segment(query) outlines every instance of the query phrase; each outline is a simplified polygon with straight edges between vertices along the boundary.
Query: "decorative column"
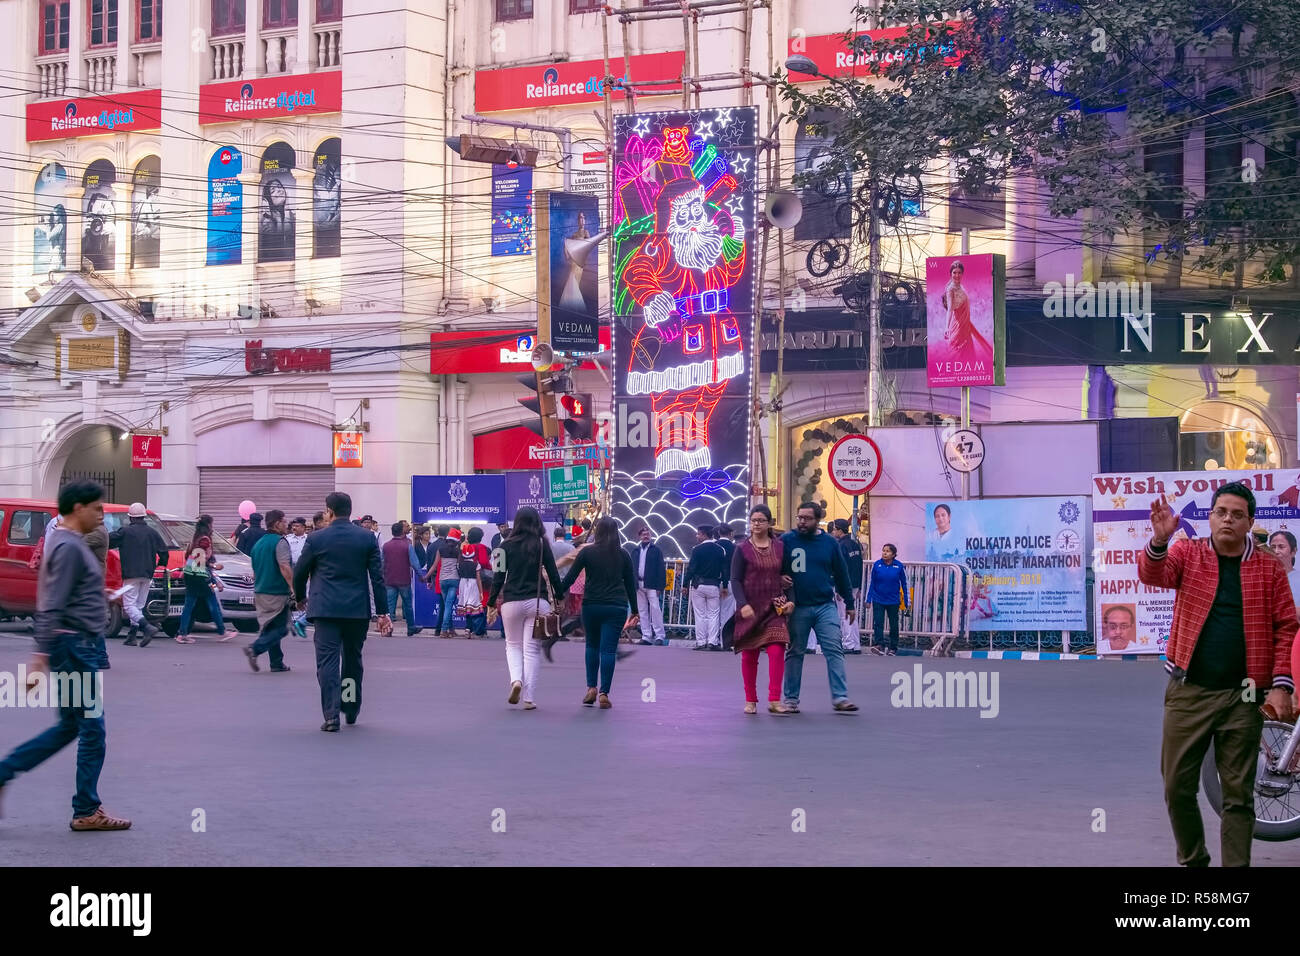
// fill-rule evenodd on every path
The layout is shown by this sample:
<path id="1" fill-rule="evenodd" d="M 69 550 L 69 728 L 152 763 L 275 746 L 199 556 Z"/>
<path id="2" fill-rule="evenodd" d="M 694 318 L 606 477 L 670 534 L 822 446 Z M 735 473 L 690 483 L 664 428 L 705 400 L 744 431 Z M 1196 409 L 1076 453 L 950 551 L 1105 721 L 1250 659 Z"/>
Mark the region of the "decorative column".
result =
<path id="1" fill-rule="evenodd" d="M 115 67 L 114 89 L 119 91 L 140 85 L 137 78 L 137 83 L 132 83 L 131 72 L 131 44 L 134 38 L 135 28 L 135 0 L 127 0 L 118 4 L 118 28 Z"/>
<path id="2" fill-rule="evenodd" d="M 315 17 L 315 0 L 300 0 L 298 8 L 297 48 L 295 61 L 291 66 L 291 72 L 298 74 L 310 72 L 317 64 L 314 33 Z"/>
<path id="3" fill-rule="evenodd" d="M 262 20 L 262 0 L 246 0 L 245 23 L 244 79 L 253 79 L 265 74 L 265 53 L 261 46 L 260 31 Z"/>

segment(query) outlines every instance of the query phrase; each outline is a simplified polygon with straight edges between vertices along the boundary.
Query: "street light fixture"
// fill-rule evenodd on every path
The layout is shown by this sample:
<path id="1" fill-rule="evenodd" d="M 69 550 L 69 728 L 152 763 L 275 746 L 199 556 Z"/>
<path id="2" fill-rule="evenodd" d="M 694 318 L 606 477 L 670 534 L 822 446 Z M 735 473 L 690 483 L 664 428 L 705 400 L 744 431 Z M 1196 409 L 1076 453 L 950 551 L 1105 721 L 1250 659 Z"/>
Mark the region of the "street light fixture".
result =
<path id="1" fill-rule="evenodd" d="M 792 73 L 798 73 L 822 77 L 823 76 L 816 64 L 811 58 L 803 54 L 797 54 L 788 58 L 785 62 L 787 72 Z"/>

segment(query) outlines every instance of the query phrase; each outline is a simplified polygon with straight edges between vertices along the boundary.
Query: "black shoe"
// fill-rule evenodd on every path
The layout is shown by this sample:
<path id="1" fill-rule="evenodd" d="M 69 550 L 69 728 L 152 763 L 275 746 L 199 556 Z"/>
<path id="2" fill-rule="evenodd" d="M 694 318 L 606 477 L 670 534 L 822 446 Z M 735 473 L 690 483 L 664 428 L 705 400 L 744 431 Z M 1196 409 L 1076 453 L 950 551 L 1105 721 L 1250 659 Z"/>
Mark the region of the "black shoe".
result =
<path id="1" fill-rule="evenodd" d="M 337 733 L 340 729 L 340 725 L 338 719 L 327 720 L 321 725 L 320 730 L 326 732 L 332 732 Z"/>
<path id="2" fill-rule="evenodd" d="M 356 722 L 359 714 L 355 712 L 348 712 L 343 715 L 348 725 L 354 725 Z"/>
<path id="3" fill-rule="evenodd" d="M 255 672 L 259 672 L 260 668 L 257 659 L 257 655 L 252 646 L 243 648 L 243 652 L 248 662 L 251 669 Z"/>
<path id="4" fill-rule="evenodd" d="M 139 646 L 143 647 L 147 646 L 156 637 L 163 636 L 164 632 L 150 623 L 146 623 L 143 628 L 143 633 L 139 641 Z"/>
<path id="5" fill-rule="evenodd" d="M 434 637 L 441 637 L 442 631 L 441 633 L 441 629 L 435 629 L 434 632 Z"/>
<path id="6" fill-rule="evenodd" d="M 710 645 L 706 644 L 698 644 L 694 646 L 694 650 L 699 651 L 706 651 L 710 649 Z"/>
<path id="7" fill-rule="evenodd" d="M 419 627 L 409 628 L 408 627 L 407 634 L 408 637 L 412 637 L 417 635 L 422 632 L 423 628 Z"/>
<path id="8" fill-rule="evenodd" d="M 636 642 L 639 646 L 653 646 L 655 642 L 651 640 L 642 639 Z"/>
<path id="9" fill-rule="evenodd" d="M 283 665 L 279 666 L 273 666 L 270 668 L 270 672 L 277 673 L 289 672 L 292 669 L 287 665 Z"/>
<path id="10" fill-rule="evenodd" d="M 133 627 L 128 633 L 123 645 L 124 646 L 136 646 L 138 645 L 135 628 Z"/>

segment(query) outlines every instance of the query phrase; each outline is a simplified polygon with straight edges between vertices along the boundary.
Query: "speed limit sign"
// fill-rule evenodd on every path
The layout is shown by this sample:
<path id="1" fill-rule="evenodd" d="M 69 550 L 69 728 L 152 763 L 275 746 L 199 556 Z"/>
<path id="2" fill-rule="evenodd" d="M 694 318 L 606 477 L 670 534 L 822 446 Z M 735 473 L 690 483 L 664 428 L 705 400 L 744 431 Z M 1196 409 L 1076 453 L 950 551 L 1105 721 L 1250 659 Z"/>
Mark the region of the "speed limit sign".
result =
<path id="1" fill-rule="evenodd" d="M 847 435 L 836 442 L 830 450 L 828 471 L 831 482 L 838 490 L 847 495 L 856 496 L 864 494 L 876 485 L 883 471 L 881 452 L 878 446 L 871 438 L 861 435 Z"/>

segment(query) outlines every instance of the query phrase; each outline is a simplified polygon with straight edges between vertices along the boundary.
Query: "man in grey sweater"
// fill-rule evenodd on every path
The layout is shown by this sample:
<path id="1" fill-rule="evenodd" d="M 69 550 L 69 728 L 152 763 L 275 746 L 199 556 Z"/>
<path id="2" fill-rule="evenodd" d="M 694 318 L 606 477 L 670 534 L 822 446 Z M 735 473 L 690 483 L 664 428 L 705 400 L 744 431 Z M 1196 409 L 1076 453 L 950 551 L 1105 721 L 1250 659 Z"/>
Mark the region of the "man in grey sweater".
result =
<path id="1" fill-rule="evenodd" d="M 58 704 L 58 722 L 52 728 L 14 749 L 0 764 L 0 798 L 12 777 L 35 768 L 74 740 L 78 740 L 76 787 L 70 828 L 75 831 L 128 829 L 132 823 L 103 811 L 96 789 L 105 754 L 106 733 L 102 710 L 102 680 L 99 673 L 109 667 L 104 638 L 108 620 L 103 568 L 84 538 L 102 526 L 104 488 L 96 482 L 83 480 L 70 483 L 59 492 L 58 506 L 63 526 L 51 533 L 39 573 L 35 635 L 37 647 L 27 683 L 28 693 L 47 688 L 46 700 Z"/>

